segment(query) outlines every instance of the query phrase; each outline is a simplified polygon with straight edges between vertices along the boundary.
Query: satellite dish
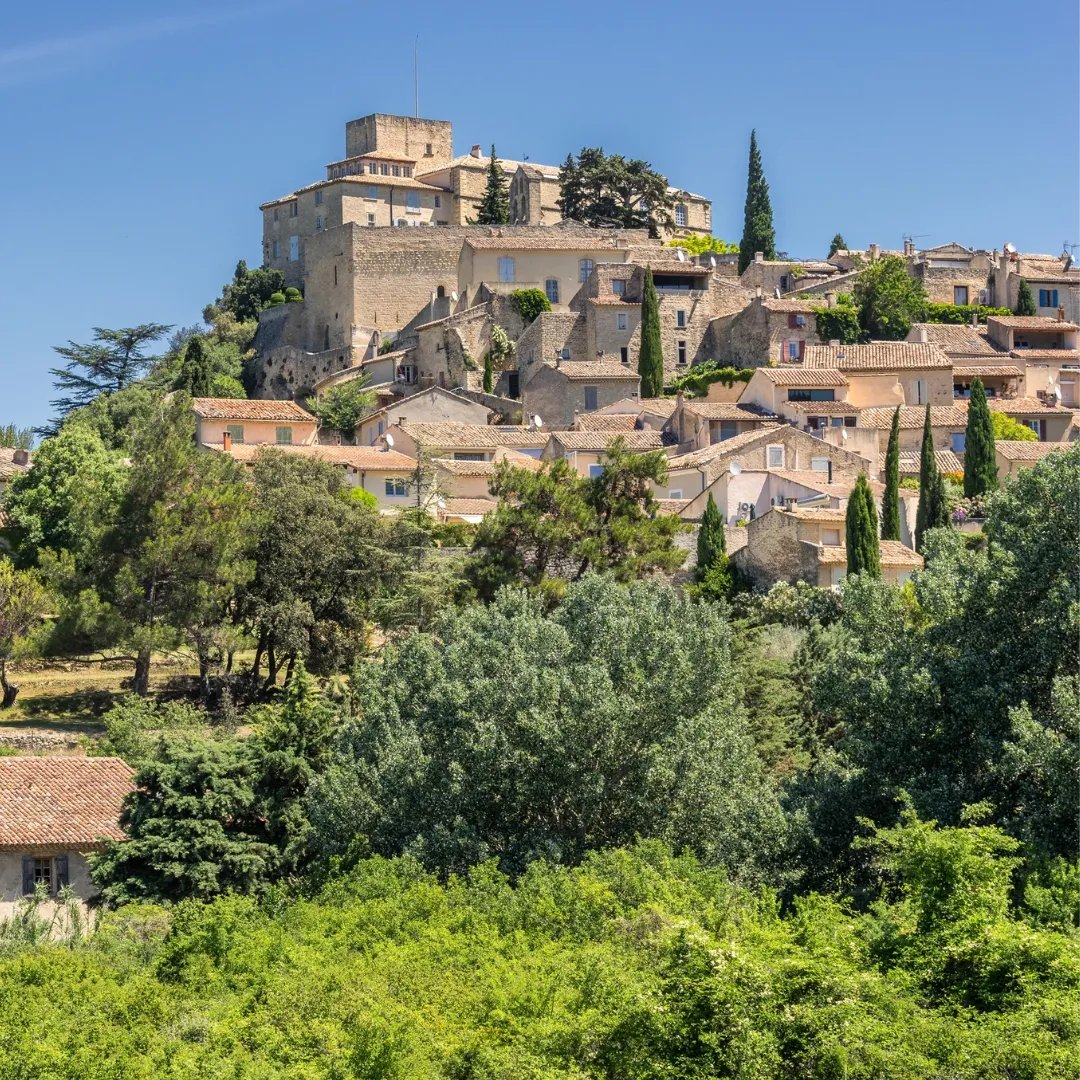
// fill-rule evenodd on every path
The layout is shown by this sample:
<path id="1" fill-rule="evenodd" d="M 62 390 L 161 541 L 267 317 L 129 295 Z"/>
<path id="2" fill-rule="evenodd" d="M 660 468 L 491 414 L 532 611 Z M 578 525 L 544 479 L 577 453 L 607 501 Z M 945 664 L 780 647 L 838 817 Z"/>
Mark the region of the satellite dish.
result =
<path id="1" fill-rule="evenodd" d="M 676 256 L 679 262 L 685 262 L 686 258 L 686 254 L 684 249 L 680 248 L 676 248 Z"/>
<path id="2" fill-rule="evenodd" d="M 709 265 L 712 267 L 716 267 L 717 263 L 715 256 L 710 256 L 709 261 Z"/>
<path id="3" fill-rule="evenodd" d="M 729 466 L 729 471 L 731 475 L 736 476 L 740 475 L 743 470 L 741 464 L 737 461 L 732 461 Z"/>
<path id="4" fill-rule="evenodd" d="M 532 420 L 534 427 L 539 428 L 542 426 L 542 418 L 537 414 L 533 414 Z"/>
<path id="5" fill-rule="evenodd" d="M 385 442 L 388 447 L 392 448 L 394 445 L 394 440 L 393 436 L 388 432 L 385 436 Z"/>
<path id="6" fill-rule="evenodd" d="M 452 301 L 456 303 L 458 299 L 458 295 L 456 291 L 452 291 L 450 295 Z"/>
<path id="7" fill-rule="evenodd" d="M 841 433 L 843 441 L 847 441 L 849 437 L 848 433 L 846 428 L 842 428 Z"/>
<path id="8" fill-rule="evenodd" d="M 1016 253 L 1016 247 L 1010 242 L 1005 242 L 1004 249 L 1006 253 L 1012 254 Z"/>
<path id="9" fill-rule="evenodd" d="M 1055 386 L 1053 392 L 1055 398 L 1060 401 L 1062 397 L 1060 386 Z"/>

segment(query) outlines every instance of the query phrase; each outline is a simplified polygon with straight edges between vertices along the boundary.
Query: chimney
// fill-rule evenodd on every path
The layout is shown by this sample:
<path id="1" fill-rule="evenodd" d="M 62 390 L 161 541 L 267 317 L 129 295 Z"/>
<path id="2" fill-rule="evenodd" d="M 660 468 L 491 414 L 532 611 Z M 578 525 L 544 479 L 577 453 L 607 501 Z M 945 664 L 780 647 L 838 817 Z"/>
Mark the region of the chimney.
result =
<path id="1" fill-rule="evenodd" d="M 784 500 L 785 508 L 788 512 L 793 511 L 797 508 L 797 498 L 793 496 L 788 496 Z"/>
<path id="2" fill-rule="evenodd" d="M 754 263 L 762 263 L 764 260 L 764 253 L 760 251 L 756 251 L 754 254 Z"/>
<path id="3" fill-rule="evenodd" d="M 12 456 L 13 465 L 25 466 L 29 464 L 29 452 L 25 449 L 15 449 Z"/>
<path id="4" fill-rule="evenodd" d="M 1065 320 L 1065 311 L 1064 306 L 1059 306 L 1057 310 L 1058 321 L 1063 323 Z"/>
<path id="5" fill-rule="evenodd" d="M 979 324 L 979 320 L 978 309 L 973 310 L 971 318 L 971 325 L 973 329 L 977 328 Z"/>
<path id="6" fill-rule="evenodd" d="M 913 257 L 915 254 L 915 246 L 913 240 L 905 239 L 904 244 L 904 253 L 905 257 Z"/>
<path id="7" fill-rule="evenodd" d="M 916 333 L 916 342 L 921 343 L 928 343 L 928 332 L 926 326 L 918 326 Z"/>
<path id="8" fill-rule="evenodd" d="M 880 245 L 876 244 L 869 244 L 869 255 L 871 261 L 876 261 L 880 256 Z"/>
<path id="9" fill-rule="evenodd" d="M 825 295 L 826 307 L 831 309 L 836 306 L 836 292 L 827 292 Z"/>
<path id="10" fill-rule="evenodd" d="M 232 444 L 232 437 L 230 432 L 226 431 L 223 435 L 222 440 L 222 444 L 224 452 L 231 452 Z"/>
<path id="11" fill-rule="evenodd" d="M 480 144 L 474 144 L 471 149 L 470 154 L 473 158 L 478 158 L 482 157 L 482 149 Z"/>
<path id="12" fill-rule="evenodd" d="M 832 347 L 840 347 L 840 339 L 830 339 L 829 344 Z"/>
<path id="13" fill-rule="evenodd" d="M 682 390 L 678 390 L 676 394 L 676 408 L 680 407 L 684 401 L 684 396 Z"/>
<path id="14" fill-rule="evenodd" d="M 755 298 L 759 301 L 761 301 L 763 294 L 761 285 L 756 287 L 755 294 Z"/>

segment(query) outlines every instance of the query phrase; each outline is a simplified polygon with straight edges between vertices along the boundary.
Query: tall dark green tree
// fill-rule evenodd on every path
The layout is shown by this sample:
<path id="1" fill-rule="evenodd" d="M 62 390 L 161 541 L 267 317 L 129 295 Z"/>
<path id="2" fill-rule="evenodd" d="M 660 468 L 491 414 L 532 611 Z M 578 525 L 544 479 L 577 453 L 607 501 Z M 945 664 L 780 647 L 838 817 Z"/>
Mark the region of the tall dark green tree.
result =
<path id="1" fill-rule="evenodd" d="M 941 527 L 948 524 L 948 511 L 945 501 L 944 481 L 937 466 L 934 448 L 931 421 L 931 411 L 928 403 L 926 407 L 920 462 L 920 492 L 916 528 L 916 549 L 921 552 L 926 534 L 931 529 Z"/>
<path id="2" fill-rule="evenodd" d="M 900 406 L 895 410 L 886 453 L 884 475 L 885 490 L 882 503 L 882 515 L 881 538 L 888 540 L 901 540 L 901 530 L 899 504 L 899 432 Z"/>
<path id="3" fill-rule="evenodd" d="M 638 372 L 641 377 L 640 394 L 642 398 L 657 398 L 662 393 L 664 373 L 662 347 L 659 319 L 658 301 L 651 268 L 646 268 L 641 308 L 641 333 Z"/>
<path id="4" fill-rule="evenodd" d="M 751 134 L 749 157 L 747 191 L 744 212 L 744 228 L 739 247 L 739 269 L 740 275 L 754 259 L 755 252 L 762 251 L 766 259 L 776 259 L 775 236 L 768 185 L 765 179 L 754 130 Z"/>
<path id="5" fill-rule="evenodd" d="M 501 165 L 496 156 L 494 143 L 492 144 L 490 160 L 488 165 L 485 190 L 478 211 L 475 223 L 479 225 L 501 225 L 508 224 L 510 219 L 510 208 L 507 182 Z"/>
<path id="6" fill-rule="evenodd" d="M 597 227 L 648 228 L 650 237 L 657 238 L 661 230 L 674 228 L 673 210 L 676 196 L 669 190 L 666 178 L 651 168 L 648 162 L 638 159 L 628 160 L 617 154 L 607 155 L 601 147 L 582 149 L 577 158 L 569 154 L 560 171 L 560 197 L 557 203 L 564 218 Z"/>
<path id="7" fill-rule="evenodd" d="M 1037 311 L 1033 295 L 1030 287 L 1028 283 L 1025 279 L 1021 278 L 1018 286 L 1017 305 L 1015 311 L 1015 316 L 1033 316 L 1037 315 Z"/>
<path id="8" fill-rule="evenodd" d="M 211 397 L 211 389 L 212 374 L 201 335 L 196 334 L 190 338 L 187 344 L 177 382 L 176 388 L 185 390 L 193 397 Z"/>
<path id="9" fill-rule="evenodd" d="M 980 378 L 976 377 L 972 384 L 968 409 L 964 456 L 964 492 L 966 499 L 980 496 L 998 487 L 998 472 L 993 427 L 984 387 Z"/>
<path id="10" fill-rule="evenodd" d="M 867 574 L 874 577 L 881 577 L 881 566 L 876 507 L 865 473 L 860 473 L 853 491 L 849 499 L 846 514 L 846 539 L 847 569 L 849 574 Z"/>
<path id="11" fill-rule="evenodd" d="M 489 349 L 484 355 L 483 380 L 482 384 L 484 393 L 491 394 L 494 386 L 494 376 L 491 352 Z"/>
<path id="12" fill-rule="evenodd" d="M 848 249 L 847 244 L 842 235 L 838 233 L 833 236 L 830 246 L 828 256 L 830 258 L 839 251 Z"/>
<path id="13" fill-rule="evenodd" d="M 703 515 L 697 541 L 697 576 L 700 581 L 707 572 L 723 560 L 726 554 L 726 539 L 723 520 L 711 492 Z"/>

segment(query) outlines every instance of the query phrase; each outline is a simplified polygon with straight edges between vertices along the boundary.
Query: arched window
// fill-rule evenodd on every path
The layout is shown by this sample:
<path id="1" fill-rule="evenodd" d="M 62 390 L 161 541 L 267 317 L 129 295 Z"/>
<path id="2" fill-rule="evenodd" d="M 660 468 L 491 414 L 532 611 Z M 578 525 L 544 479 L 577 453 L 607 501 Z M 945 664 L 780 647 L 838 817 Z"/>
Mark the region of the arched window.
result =
<path id="1" fill-rule="evenodd" d="M 583 283 L 586 282 L 593 268 L 594 264 L 592 259 L 585 258 L 579 261 L 579 281 Z"/>
<path id="2" fill-rule="evenodd" d="M 445 287 L 442 285 L 437 286 L 436 294 L 437 298 L 445 298 Z"/>

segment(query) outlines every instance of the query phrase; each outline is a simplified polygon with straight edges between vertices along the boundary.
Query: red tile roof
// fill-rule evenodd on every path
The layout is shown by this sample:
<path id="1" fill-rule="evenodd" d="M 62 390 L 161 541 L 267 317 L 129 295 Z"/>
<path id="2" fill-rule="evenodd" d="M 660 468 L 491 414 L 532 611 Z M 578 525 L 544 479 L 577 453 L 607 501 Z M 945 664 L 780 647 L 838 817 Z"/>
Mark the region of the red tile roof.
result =
<path id="1" fill-rule="evenodd" d="M 414 470 L 417 465 L 416 459 L 393 450 L 382 450 L 376 447 L 364 446 L 348 446 L 252 444 L 234 444 L 229 452 L 233 459 L 247 463 L 255 461 L 261 452 L 281 451 L 287 454 L 315 458 L 359 470 L 405 472 Z M 207 448 L 220 451 L 222 447 L 218 444 L 204 444 Z"/>
<path id="2" fill-rule="evenodd" d="M 0 757 L 0 850 L 33 852 L 59 848 L 86 851 L 102 847 L 102 839 L 119 840 L 125 838 L 119 824 L 122 801 L 132 789 L 133 770 L 120 758 L 92 758 Z"/>
<path id="3" fill-rule="evenodd" d="M 986 319 L 988 324 L 995 323 L 1009 329 L 1048 332 L 1074 332 L 1080 330 L 1080 325 L 1068 322 L 1060 321 L 1052 317 L 1028 316 L 990 316 Z"/>
<path id="4" fill-rule="evenodd" d="M 1078 444 L 1069 442 L 1053 442 L 996 440 L 994 450 L 1006 460 L 1015 461 L 1039 461 L 1053 453 L 1060 451 L 1066 451 Z"/>
<path id="5" fill-rule="evenodd" d="M 316 417 L 293 401 L 236 399 L 194 398 L 192 407 L 197 417 L 205 420 L 250 421 L 301 421 L 316 422 Z"/>
<path id="6" fill-rule="evenodd" d="M 773 368 L 763 367 L 754 372 L 761 374 L 775 385 L 785 387 L 832 387 L 848 385 L 848 381 L 837 368 L 818 367 L 814 368 L 792 367 L 779 367 Z"/>
<path id="7" fill-rule="evenodd" d="M 887 342 L 879 341 L 861 345 L 808 345 L 804 352 L 803 365 L 808 368 L 821 368 L 838 369 L 845 372 L 909 370 L 952 367 L 952 361 L 937 345 L 927 342 Z"/>
<path id="8" fill-rule="evenodd" d="M 622 439 L 630 450 L 637 452 L 643 452 L 662 449 L 665 444 L 662 433 L 654 430 L 636 430 L 632 431 L 558 431 L 551 434 L 552 439 L 557 440 L 566 451 L 606 451 L 608 445 L 616 439 Z"/>

